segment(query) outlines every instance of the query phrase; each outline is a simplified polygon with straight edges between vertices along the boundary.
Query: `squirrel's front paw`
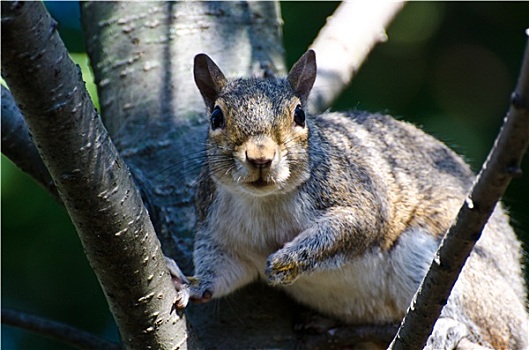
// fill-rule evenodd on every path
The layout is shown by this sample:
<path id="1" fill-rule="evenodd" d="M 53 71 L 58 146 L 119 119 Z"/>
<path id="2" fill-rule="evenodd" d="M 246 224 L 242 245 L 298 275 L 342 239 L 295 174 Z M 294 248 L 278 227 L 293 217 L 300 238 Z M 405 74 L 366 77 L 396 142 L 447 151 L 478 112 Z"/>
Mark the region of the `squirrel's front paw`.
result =
<path id="1" fill-rule="evenodd" d="M 174 285 L 177 292 L 177 297 L 176 306 L 179 308 L 185 308 L 190 300 L 195 303 L 204 303 L 210 300 L 213 295 L 213 290 L 209 283 L 206 282 L 197 277 L 186 277 L 172 258 L 165 257 L 166 263 L 168 268 Z"/>
<path id="2" fill-rule="evenodd" d="M 213 290 L 211 284 L 205 283 L 199 278 L 194 276 L 188 278 L 190 282 L 189 299 L 194 303 L 200 304 L 205 303 L 211 300 L 213 296 Z"/>
<path id="3" fill-rule="evenodd" d="M 294 282 L 303 270 L 303 266 L 297 253 L 285 249 L 281 249 L 267 258 L 267 267 L 265 272 L 268 278 L 268 282 L 272 285 L 279 285 L 277 284 L 287 285 Z"/>

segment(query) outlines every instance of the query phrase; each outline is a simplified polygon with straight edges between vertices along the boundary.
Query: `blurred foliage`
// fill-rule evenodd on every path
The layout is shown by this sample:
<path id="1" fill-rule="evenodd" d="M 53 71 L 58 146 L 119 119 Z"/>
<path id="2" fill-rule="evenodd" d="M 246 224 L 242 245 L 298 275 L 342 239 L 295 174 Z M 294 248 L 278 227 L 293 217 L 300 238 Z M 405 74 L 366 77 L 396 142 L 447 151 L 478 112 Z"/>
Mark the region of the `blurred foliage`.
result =
<path id="1" fill-rule="evenodd" d="M 409 2 L 388 29 L 388 42 L 376 47 L 349 87 L 334 105 L 333 110 L 359 109 L 392 114 L 416 124 L 445 142 L 465 157 L 475 170 L 479 169 L 490 148 L 508 108 L 510 94 L 515 85 L 526 40 L 524 32 L 529 22 L 529 3 L 489 2 Z M 2 255 L 2 307 L 15 308 L 74 325 L 112 339 L 117 339 L 116 330 L 99 285 L 85 258 L 82 247 L 65 210 L 27 176 L 22 173 L 2 155 L 1 165 Z M 338 4 L 334 2 L 282 2 L 281 8 L 284 19 L 284 39 L 289 67 L 305 51 Z M 97 98 L 88 66 L 78 19 L 79 14 L 77 2 L 46 2 L 47 7 L 60 23 L 59 30 L 74 60 L 80 65 L 91 96 Z M 511 210 L 519 235 L 527 242 L 529 219 L 528 201 L 529 197 L 529 156 L 523 164 L 526 176 L 513 181 L 504 200 Z M 63 345 L 8 327 L 2 327 L 2 349 L 69 349 Z"/>

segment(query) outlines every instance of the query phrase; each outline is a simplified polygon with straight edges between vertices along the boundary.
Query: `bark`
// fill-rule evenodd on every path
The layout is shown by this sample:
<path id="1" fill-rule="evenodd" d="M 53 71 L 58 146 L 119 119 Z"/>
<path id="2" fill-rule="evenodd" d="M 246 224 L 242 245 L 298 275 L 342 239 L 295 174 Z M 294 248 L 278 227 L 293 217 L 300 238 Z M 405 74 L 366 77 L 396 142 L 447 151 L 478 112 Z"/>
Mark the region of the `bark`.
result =
<path id="1" fill-rule="evenodd" d="M 25 119 L 38 150 L 56 185 L 61 198 L 78 232 L 90 263 L 98 278 L 119 328 L 125 346 L 132 349 L 159 348 L 175 348 L 185 341 L 185 324 L 176 313 L 174 307 L 176 296 L 156 235 L 128 169 L 110 140 L 85 89 L 78 69 L 69 58 L 66 50 L 56 31 L 56 25 L 40 2 L 2 2 L 2 73 Z"/>
<path id="2" fill-rule="evenodd" d="M 445 236 L 421 285 L 414 297 L 400 328 L 389 349 L 414 349 L 423 348 L 444 305 L 467 259 L 475 244 L 481 236 L 482 231 L 496 204 L 504 193 L 511 180 L 515 176 L 521 176 L 520 165 L 524 154 L 529 144 L 529 41 L 524 56 L 517 86 L 511 97 L 511 105 L 503 125 L 491 151 L 473 185 L 454 222 Z"/>

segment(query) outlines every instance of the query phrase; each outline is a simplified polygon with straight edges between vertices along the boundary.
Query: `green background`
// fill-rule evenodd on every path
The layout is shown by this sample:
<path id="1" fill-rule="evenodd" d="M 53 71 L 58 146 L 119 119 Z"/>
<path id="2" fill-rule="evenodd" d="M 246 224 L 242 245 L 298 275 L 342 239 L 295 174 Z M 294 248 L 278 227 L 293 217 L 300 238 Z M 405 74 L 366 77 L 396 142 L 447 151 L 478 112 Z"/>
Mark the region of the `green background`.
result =
<path id="1" fill-rule="evenodd" d="M 525 30 L 529 25 L 529 4 L 520 2 L 516 3 L 410 2 L 387 30 L 389 41 L 377 46 L 362 67 L 351 85 L 334 105 L 333 110 L 357 109 L 388 113 L 416 124 L 445 142 L 463 156 L 477 172 L 480 168 L 495 138 L 509 105 L 509 96 L 514 88 L 526 42 Z M 2 187 L 2 307 L 14 308 L 64 322 L 115 340 L 117 332 L 98 283 L 86 260 L 79 240 L 66 212 L 40 187 L 2 155 L 1 183 Z M 284 39 L 289 67 L 305 51 L 336 6 L 337 2 L 285 2 L 280 5 L 284 19 Z M 91 79 L 77 21 L 77 3 L 47 3 L 61 24 L 61 33 L 75 60 L 82 65 L 86 81 Z M 527 241 L 529 218 L 529 159 L 526 155 L 523 166 L 526 176 L 512 181 L 504 200 L 512 214 L 514 226 L 522 240 Z M 70 349 L 64 345 L 18 330 L 2 326 L 2 349 Z M 95 96 L 94 84 L 88 84 L 90 91 Z"/>

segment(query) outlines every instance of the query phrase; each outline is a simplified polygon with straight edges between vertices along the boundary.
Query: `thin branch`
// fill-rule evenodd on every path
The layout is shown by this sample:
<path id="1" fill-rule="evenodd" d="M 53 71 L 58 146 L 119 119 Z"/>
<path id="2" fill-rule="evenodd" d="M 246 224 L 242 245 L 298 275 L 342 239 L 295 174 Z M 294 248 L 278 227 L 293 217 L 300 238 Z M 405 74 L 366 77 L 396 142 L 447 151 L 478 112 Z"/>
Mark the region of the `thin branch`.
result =
<path id="1" fill-rule="evenodd" d="M 2 73 L 22 113 L 43 161 L 55 182 L 62 200 L 76 228 L 90 263 L 99 280 L 126 347 L 130 349 L 163 348 L 177 348 L 186 338 L 186 326 L 176 313 L 174 306 L 177 296 L 151 222 L 129 170 L 112 143 L 87 93 L 79 70 L 71 60 L 56 30 L 57 26 L 40 2 L 2 2 L 2 36 L 1 40 L 2 60 Z"/>
<path id="2" fill-rule="evenodd" d="M 311 111 L 315 114 L 326 110 L 349 84 L 353 77 L 376 44 L 387 40 L 385 29 L 404 5 L 404 1 L 368 1 L 359 0 L 342 2 L 321 30 L 313 43 L 310 47 L 316 51 L 318 66 L 318 75 L 309 100 Z"/>
<path id="3" fill-rule="evenodd" d="M 524 154 L 529 144 L 529 43 L 528 41 L 517 86 L 511 98 L 511 105 L 503 125 L 492 149 L 456 218 L 442 242 L 427 273 L 418 290 L 396 336 L 389 349 L 416 349 L 423 348 L 443 307 L 443 301 L 447 299 L 464 264 L 474 246 L 495 206 L 505 191 L 512 178 L 521 175 L 520 165 Z"/>
<path id="4" fill-rule="evenodd" d="M 52 194 L 56 199 L 60 201 L 55 185 L 36 148 L 32 140 L 23 118 L 9 90 L 1 85 L 1 114 L 2 118 L 1 127 L 1 145 L 2 153 L 6 156 L 22 170 L 27 173 Z"/>
<path id="5" fill-rule="evenodd" d="M 122 348 L 116 343 L 108 341 L 76 328 L 59 322 L 53 321 L 18 311 L 7 309 L 2 309 L 1 317 L 2 319 L 2 324 L 19 328 L 50 338 L 75 347 L 81 349 L 118 350 Z"/>

